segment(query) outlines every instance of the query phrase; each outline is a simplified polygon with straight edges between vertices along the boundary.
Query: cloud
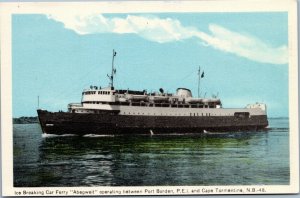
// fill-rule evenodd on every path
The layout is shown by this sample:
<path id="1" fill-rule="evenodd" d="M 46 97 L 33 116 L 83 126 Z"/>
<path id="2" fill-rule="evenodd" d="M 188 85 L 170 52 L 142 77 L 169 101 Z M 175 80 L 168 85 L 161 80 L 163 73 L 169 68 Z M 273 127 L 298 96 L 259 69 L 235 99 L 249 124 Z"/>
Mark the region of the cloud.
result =
<path id="1" fill-rule="evenodd" d="M 246 35 L 231 31 L 223 27 L 217 25 L 211 24 L 209 28 L 211 35 L 199 31 L 195 32 L 195 36 L 206 42 L 206 44 L 214 48 L 231 53 L 235 54 L 239 56 L 247 58 L 254 61 L 266 63 L 277 64 L 286 64 L 288 60 L 288 50 L 287 46 L 273 47 L 265 43 L 259 39 L 252 36 Z"/>
<path id="2" fill-rule="evenodd" d="M 89 34 L 104 33 L 129 34 L 135 34 L 147 40 L 160 43 L 173 42 L 179 41 L 191 38 L 198 38 L 200 42 L 207 46 L 255 61 L 264 63 L 277 64 L 286 64 L 288 61 L 288 50 L 287 46 L 272 46 L 253 36 L 235 32 L 215 24 L 209 24 L 209 34 L 201 31 L 194 27 L 183 26 L 179 20 L 170 18 L 160 18 L 152 16 L 126 15 L 128 17 L 112 17 L 110 18 L 96 12 L 96 11 L 91 13 L 82 13 L 79 15 L 69 12 L 65 13 L 57 12 L 52 12 L 47 15 L 49 19 L 52 19 L 63 23 L 65 28 L 72 30 L 81 35 Z"/>

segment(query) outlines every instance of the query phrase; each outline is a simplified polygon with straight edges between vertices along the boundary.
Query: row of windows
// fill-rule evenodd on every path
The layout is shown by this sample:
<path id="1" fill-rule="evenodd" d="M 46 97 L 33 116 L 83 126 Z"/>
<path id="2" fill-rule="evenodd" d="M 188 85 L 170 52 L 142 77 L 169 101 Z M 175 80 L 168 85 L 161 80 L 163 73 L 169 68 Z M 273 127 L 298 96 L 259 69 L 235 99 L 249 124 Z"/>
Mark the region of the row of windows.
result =
<path id="1" fill-rule="evenodd" d="M 110 95 L 110 92 L 108 91 L 98 91 L 98 94 L 105 95 Z"/>
<path id="2" fill-rule="evenodd" d="M 78 113 L 93 113 L 100 114 L 101 112 L 101 110 L 76 110 L 74 109 L 70 112 L 75 113 L 75 112 Z M 114 115 L 115 113 L 116 112 L 111 112 L 110 115 Z"/>
<path id="3" fill-rule="evenodd" d="M 213 116 L 213 115 L 217 116 L 217 114 L 205 113 L 182 113 L 184 114 L 177 113 L 173 114 L 167 113 L 152 113 L 128 112 L 124 112 L 121 114 L 126 115 L 146 115 L 169 116 Z M 234 115 L 235 117 L 242 118 L 250 118 L 250 113 L 248 112 L 235 112 Z M 102 111 L 100 110 L 76 110 L 77 113 L 96 113 L 98 114 Z M 116 113 L 112 112 L 109 114 L 113 115 Z M 72 113 L 75 113 L 75 109 L 74 110 L 73 108 Z M 227 116 L 231 116 L 230 114 L 226 114 Z M 221 116 L 225 116 L 223 115 L 218 115 Z M 244 116 L 241 116 L 242 115 Z"/>
<path id="4" fill-rule="evenodd" d="M 96 91 L 86 91 L 88 92 L 84 92 L 81 94 L 86 95 L 92 95 L 96 94 Z M 110 95 L 110 91 L 98 91 L 98 94 L 103 95 Z"/>
<path id="5" fill-rule="evenodd" d="M 201 104 L 199 105 L 191 104 L 193 105 L 185 104 L 177 104 L 159 103 L 138 103 L 120 102 L 105 102 L 87 101 L 82 103 L 91 104 L 106 104 L 113 105 L 130 106 L 137 106 L 154 107 L 165 107 L 182 108 L 215 108 L 217 107 L 213 104 L 209 105 L 205 105 Z"/>
<path id="6" fill-rule="evenodd" d="M 84 92 L 81 94 L 85 95 L 89 95 L 96 94 L 96 91 L 86 91 L 88 92 Z"/>
<path id="7" fill-rule="evenodd" d="M 212 114 L 208 113 L 204 113 L 206 114 L 202 113 L 201 114 L 200 116 L 210 116 Z M 199 116 L 199 113 L 190 113 L 190 116 Z"/>
<path id="8" fill-rule="evenodd" d="M 200 113 L 202 114 L 197 113 L 183 114 L 177 113 L 179 114 L 174 113 L 176 114 L 172 114 L 162 113 L 158 114 L 152 113 L 154 114 L 150 113 L 142 113 L 136 112 L 138 113 L 133 112 L 129 113 L 131 112 L 125 113 L 127 112 L 123 112 L 123 115 L 127 115 L 125 114 L 130 115 L 158 115 L 165 116 L 163 115 L 168 116 L 168 115 L 171 116 L 189 116 L 187 115 L 192 116 L 211 116 L 211 114 L 209 113 Z"/>
<path id="9" fill-rule="evenodd" d="M 191 113 L 183 114 L 177 113 L 173 114 L 163 113 L 158 114 L 152 113 L 144 113 L 136 112 L 138 113 L 133 112 L 129 113 L 131 112 L 125 113 L 127 112 L 123 112 L 123 115 L 154 115 L 176 116 L 207 116 L 217 116 L 217 114 L 206 113 Z M 250 118 L 250 113 L 248 112 L 235 112 L 234 115 L 235 117 L 240 118 Z M 226 114 L 220 115 L 218 114 L 220 116 L 232 116 L 232 114 Z M 243 116 L 236 116 L 238 115 L 245 115 Z"/>
<path id="10" fill-rule="evenodd" d="M 177 113 L 173 114 L 161 113 L 160 114 L 150 113 L 130 112 L 132 113 L 128 112 L 129 113 L 123 112 L 123 115 L 158 115 L 165 116 L 163 115 L 168 116 L 168 115 L 171 116 L 188 116 L 189 114 L 179 114 L 181 113 L 175 114 Z M 76 112 L 81 113 L 100 113 L 100 111 L 94 110 L 95 111 L 91 110 L 76 110 Z M 190 113 L 190 117 L 191 116 L 211 116 L 211 114 L 209 113 L 204 113 L 198 114 L 200 113 Z M 73 109 L 73 114 L 75 111 L 75 109 Z M 110 113 L 113 114 L 115 113 Z"/>

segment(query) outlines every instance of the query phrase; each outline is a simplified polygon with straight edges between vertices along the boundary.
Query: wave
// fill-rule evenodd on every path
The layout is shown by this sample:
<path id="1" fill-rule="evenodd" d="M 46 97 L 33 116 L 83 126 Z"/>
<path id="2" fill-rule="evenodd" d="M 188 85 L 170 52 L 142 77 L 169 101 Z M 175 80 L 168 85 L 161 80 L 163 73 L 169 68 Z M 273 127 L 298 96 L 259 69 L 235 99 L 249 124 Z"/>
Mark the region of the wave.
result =
<path id="1" fill-rule="evenodd" d="M 64 162 L 56 162 L 48 163 L 50 162 L 44 163 L 40 163 L 40 166 L 61 166 L 68 165 L 71 163 L 66 161 Z"/>
<path id="2" fill-rule="evenodd" d="M 289 131 L 289 128 L 285 128 L 275 127 L 270 127 L 272 128 L 267 128 L 267 131 Z"/>
<path id="3" fill-rule="evenodd" d="M 236 133 L 237 132 L 211 132 L 204 130 L 203 134 L 214 135 L 224 135 Z"/>
<path id="4" fill-rule="evenodd" d="M 102 134 L 104 135 L 94 134 L 87 134 L 82 137 L 113 137 L 116 135 L 106 135 Z"/>
<path id="5" fill-rule="evenodd" d="M 43 138 L 56 137 L 63 137 L 74 136 L 78 136 L 75 134 L 61 134 L 63 135 L 51 134 L 43 133 L 42 136 Z"/>
<path id="6" fill-rule="evenodd" d="M 270 117 L 267 119 L 274 120 L 280 120 L 284 119 L 285 120 L 290 118 L 288 117 Z"/>

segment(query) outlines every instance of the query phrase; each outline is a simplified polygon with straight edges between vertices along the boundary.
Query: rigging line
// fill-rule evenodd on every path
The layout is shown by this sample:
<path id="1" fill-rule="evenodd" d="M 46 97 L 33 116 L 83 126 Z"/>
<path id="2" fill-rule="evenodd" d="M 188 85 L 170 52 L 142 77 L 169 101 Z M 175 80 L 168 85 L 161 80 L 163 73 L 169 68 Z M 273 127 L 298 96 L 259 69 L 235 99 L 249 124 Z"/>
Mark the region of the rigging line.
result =
<path id="1" fill-rule="evenodd" d="M 68 92 L 66 92 L 58 97 L 58 96 L 51 97 L 50 99 L 45 99 L 44 98 L 43 103 L 48 103 L 49 101 L 49 103 L 53 102 L 53 98 L 59 98 L 60 100 L 64 100 L 69 98 L 66 96 L 71 96 L 71 93 L 74 92 L 75 89 L 72 90 Z M 79 97 L 77 102 L 81 102 L 81 99 L 80 98 L 82 89 L 80 90 L 79 90 L 81 88 L 78 88 L 78 90 L 75 91 L 79 91 L 75 93 L 77 94 L 75 95 L 79 95 L 77 96 Z M 73 101 L 67 101 L 67 100 L 64 102 L 69 103 Z M 90 83 L 86 83 L 87 86 Z M 73 102 L 75 102 L 74 100 Z"/>
<path id="2" fill-rule="evenodd" d="M 184 80 L 189 77 L 196 72 L 194 71 L 196 70 L 192 70 L 190 73 L 181 79 L 180 78 L 181 81 Z"/>
<path id="3" fill-rule="evenodd" d="M 197 71 L 193 70 L 192 71 L 181 79 L 178 80 L 181 81 L 182 81 L 188 78 Z M 167 91 L 168 90 L 169 90 L 173 87 L 175 86 L 172 86 L 171 88 L 171 84 L 169 87 L 165 87 Z M 177 81 L 176 80 L 176 82 L 177 82 Z"/>
<path id="4" fill-rule="evenodd" d="M 121 84 L 125 84 L 126 87 L 123 87 L 124 90 L 126 88 L 127 90 L 128 86 L 128 83 L 127 85 L 126 80 L 129 75 L 124 74 L 124 72 L 120 72 L 120 69 L 119 72 L 116 74 L 119 75 L 121 78 L 116 77 L 117 84 L 118 83 L 122 82 L 121 83 Z M 120 90 L 122 87 L 120 86 L 119 86 Z M 124 78 L 122 78 L 123 75 Z"/>
<path id="5" fill-rule="evenodd" d="M 119 88 L 117 89 L 127 89 L 128 87 L 128 83 L 127 85 L 126 80 L 124 80 L 121 78 L 116 78 L 116 85 L 118 86 L 115 86 Z M 125 84 L 125 88 L 124 86 Z"/>
<path id="6" fill-rule="evenodd" d="M 87 87 L 87 86 L 91 84 L 89 83 L 85 83 L 84 85 L 80 84 L 77 84 L 77 86 L 73 86 L 72 85 L 73 89 L 68 89 L 69 91 L 66 92 L 66 91 L 63 92 L 65 93 L 62 95 L 68 95 L 76 90 L 80 89 L 81 88 L 80 94 L 81 92 L 81 91 Z M 78 78 L 81 80 L 86 78 L 90 76 L 86 75 L 83 75 L 83 76 L 82 78 Z M 91 73 L 92 70 L 94 70 L 94 67 L 89 71 L 85 73 L 87 74 Z M 64 89 L 65 91 L 67 89 Z M 116 79 L 118 79 L 117 77 Z M 104 85 L 103 87 L 105 87 Z"/>
<path id="7" fill-rule="evenodd" d="M 55 97 L 67 95 L 67 94 L 71 93 L 79 88 L 79 86 L 83 86 L 81 84 L 77 83 L 75 84 L 74 81 L 77 82 L 82 81 L 80 80 L 88 78 L 90 73 L 94 70 L 95 70 L 96 67 L 92 67 L 91 69 L 84 74 L 79 76 L 77 79 L 70 81 L 69 80 L 70 84 L 69 82 L 70 85 L 67 86 L 62 90 L 55 95 Z M 74 86 L 74 84 L 77 85 L 78 86 Z M 69 90 L 67 93 L 66 90 Z M 99 67 L 98 65 L 97 67 Z M 71 88 L 73 89 L 70 89 Z"/>
<path id="8" fill-rule="evenodd" d="M 81 88 L 81 91 L 87 87 L 87 86 L 91 84 L 89 83 L 85 83 L 84 85 L 80 84 L 76 84 L 78 85 L 74 87 L 75 86 L 71 86 L 73 87 L 73 89 L 69 89 L 69 92 L 65 92 L 64 91 L 65 95 L 69 95 L 69 93 L 75 92 L 73 91 Z M 79 79 L 81 80 L 86 78 L 90 76 L 87 75 L 83 75 L 83 77 Z M 87 74 L 91 73 L 92 70 L 94 70 L 94 66 L 91 70 L 86 73 Z M 107 86 L 103 86 L 101 87 L 105 87 Z M 115 68 L 116 70 L 116 65 Z"/>
<path id="9" fill-rule="evenodd" d="M 73 89 L 71 89 L 67 92 L 64 92 L 66 93 L 62 96 L 69 96 L 73 95 L 70 93 L 74 93 L 76 90 L 76 95 L 80 96 L 78 98 L 78 102 L 82 101 L 81 100 L 81 98 L 82 92 L 84 88 L 81 88 L 83 87 L 81 86 L 86 87 L 91 83 L 85 83 L 83 86 L 81 83 L 80 87 L 78 86 Z"/>

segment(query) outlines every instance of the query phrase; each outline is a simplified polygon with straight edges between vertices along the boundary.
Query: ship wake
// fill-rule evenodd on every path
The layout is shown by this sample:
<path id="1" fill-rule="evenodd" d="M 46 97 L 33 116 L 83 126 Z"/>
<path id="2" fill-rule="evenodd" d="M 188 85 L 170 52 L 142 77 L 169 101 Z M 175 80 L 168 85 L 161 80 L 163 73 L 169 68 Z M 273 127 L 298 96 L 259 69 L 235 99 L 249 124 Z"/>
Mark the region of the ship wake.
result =
<path id="1" fill-rule="evenodd" d="M 51 134 L 43 133 L 42 136 L 43 138 L 58 137 L 68 137 L 73 136 L 77 136 L 79 135 L 73 134 L 60 134 L 62 135 L 55 134 Z"/>
<path id="2" fill-rule="evenodd" d="M 82 137 L 88 137 L 92 138 L 97 137 L 113 137 L 116 135 L 111 135 L 101 134 L 103 135 L 95 134 L 87 134 Z"/>

